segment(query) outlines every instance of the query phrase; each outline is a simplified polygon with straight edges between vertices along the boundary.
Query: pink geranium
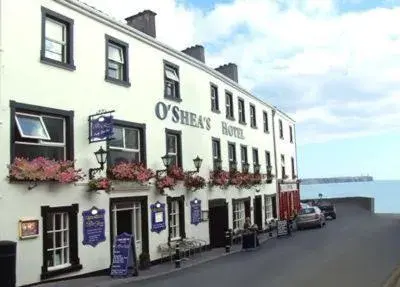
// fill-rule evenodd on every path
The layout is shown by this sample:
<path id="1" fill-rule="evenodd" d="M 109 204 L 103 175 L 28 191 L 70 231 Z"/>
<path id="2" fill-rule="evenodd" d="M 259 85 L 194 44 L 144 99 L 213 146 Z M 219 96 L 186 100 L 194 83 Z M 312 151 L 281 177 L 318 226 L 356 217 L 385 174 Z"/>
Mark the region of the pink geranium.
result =
<path id="1" fill-rule="evenodd" d="M 206 180 L 202 177 L 198 175 L 187 175 L 185 178 L 184 182 L 184 186 L 189 190 L 195 191 L 199 189 L 204 188 L 206 184 Z"/>
<path id="2" fill-rule="evenodd" d="M 184 180 L 185 178 L 185 173 L 182 168 L 176 165 L 174 165 L 168 169 L 168 175 L 176 180 Z"/>
<path id="3" fill-rule="evenodd" d="M 105 178 L 97 178 L 99 179 L 94 179 L 90 181 L 89 182 L 89 191 L 103 190 L 107 191 L 111 190 L 111 182 L 109 179 Z"/>
<path id="4" fill-rule="evenodd" d="M 114 165 L 108 171 L 108 175 L 113 179 L 127 181 L 133 181 L 143 183 L 148 181 L 154 177 L 154 172 L 150 169 L 146 168 L 145 164 L 139 163 L 128 163 L 125 162 Z"/>
<path id="5" fill-rule="evenodd" d="M 230 182 L 230 177 L 229 172 L 221 170 L 219 171 L 214 171 L 210 172 L 210 180 L 209 182 L 210 186 L 218 186 L 222 188 L 227 188 Z"/>
<path id="6" fill-rule="evenodd" d="M 167 175 L 156 179 L 156 186 L 158 190 L 162 193 L 163 193 L 165 188 L 173 189 L 175 185 L 175 179 Z"/>

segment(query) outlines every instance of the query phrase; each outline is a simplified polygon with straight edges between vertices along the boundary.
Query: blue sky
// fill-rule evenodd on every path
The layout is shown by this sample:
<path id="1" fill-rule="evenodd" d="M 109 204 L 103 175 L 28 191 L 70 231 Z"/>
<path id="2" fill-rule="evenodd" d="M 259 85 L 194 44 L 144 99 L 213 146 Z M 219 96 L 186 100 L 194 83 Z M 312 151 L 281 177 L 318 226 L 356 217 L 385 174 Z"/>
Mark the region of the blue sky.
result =
<path id="1" fill-rule="evenodd" d="M 179 50 L 197 44 L 205 45 L 206 52 L 206 63 L 213 68 L 231 61 L 239 65 L 239 83 L 265 100 L 279 107 L 293 117 L 297 123 L 299 177 L 314 177 L 371 174 L 377 179 L 400 179 L 400 94 L 400 0 L 150 0 L 142 1 L 120 0 L 81 0 L 122 20 L 147 8 L 156 12 L 157 39 Z"/>

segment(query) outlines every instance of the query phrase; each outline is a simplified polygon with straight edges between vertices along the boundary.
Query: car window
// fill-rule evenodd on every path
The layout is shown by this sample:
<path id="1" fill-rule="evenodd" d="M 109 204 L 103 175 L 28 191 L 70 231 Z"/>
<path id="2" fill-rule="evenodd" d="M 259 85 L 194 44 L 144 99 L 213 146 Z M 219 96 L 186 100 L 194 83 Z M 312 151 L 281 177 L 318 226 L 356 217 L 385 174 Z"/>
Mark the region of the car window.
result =
<path id="1" fill-rule="evenodd" d="M 303 208 L 305 209 L 301 209 L 299 214 L 311 214 L 315 212 L 315 209 L 313 208 Z"/>

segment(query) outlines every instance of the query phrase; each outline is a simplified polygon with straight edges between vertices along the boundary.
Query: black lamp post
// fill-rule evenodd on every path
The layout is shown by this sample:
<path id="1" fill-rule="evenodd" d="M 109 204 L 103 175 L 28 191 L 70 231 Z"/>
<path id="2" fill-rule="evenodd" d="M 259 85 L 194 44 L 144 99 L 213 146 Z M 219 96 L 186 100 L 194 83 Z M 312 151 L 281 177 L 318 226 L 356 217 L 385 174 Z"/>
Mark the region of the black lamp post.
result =
<path id="1" fill-rule="evenodd" d="M 246 162 L 242 164 L 242 172 L 247 173 L 248 173 L 249 169 L 249 165 L 250 167 L 249 163 Z"/>
<path id="2" fill-rule="evenodd" d="M 167 154 L 166 154 L 160 158 L 162 159 L 162 160 L 165 167 L 165 169 L 161 170 L 157 170 L 156 173 L 156 177 L 158 178 L 160 173 L 166 172 L 170 167 L 171 166 L 173 157 L 171 155 Z"/>
<path id="3" fill-rule="evenodd" d="M 253 167 L 254 173 L 257 174 L 260 172 L 260 165 L 257 163 L 255 163 Z"/>
<path id="4" fill-rule="evenodd" d="M 104 165 L 106 161 L 107 157 L 107 151 L 100 147 L 100 148 L 98 151 L 94 152 L 96 159 L 100 166 L 99 168 L 90 168 L 89 171 L 89 180 L 91 180 L 94 178 L 94 174 L 104 169 Z"/>
<path id="5" fill-rule="evenodd" d="M 267 174 L 271 174 L 272 172 L 272 166 L 268 165 L 267 168 Z"/>
<path id="6" fill-rule="evenodd" d="M 193 159 L 194 167 L 195 165 L 196 170 L 192 171 L 188 171 L 187 173 L 191 174 L 199 172 L 200 169 L 202 164 L 203 159 L 201 159 L 198 155 L 197 157 Z"/>
<path id="7" fill-rule="evenodd" d="M 222 168 L 222 160 L 220 159 L 214 159 L 214 166 L 215 170 L 220 171 Z"/>

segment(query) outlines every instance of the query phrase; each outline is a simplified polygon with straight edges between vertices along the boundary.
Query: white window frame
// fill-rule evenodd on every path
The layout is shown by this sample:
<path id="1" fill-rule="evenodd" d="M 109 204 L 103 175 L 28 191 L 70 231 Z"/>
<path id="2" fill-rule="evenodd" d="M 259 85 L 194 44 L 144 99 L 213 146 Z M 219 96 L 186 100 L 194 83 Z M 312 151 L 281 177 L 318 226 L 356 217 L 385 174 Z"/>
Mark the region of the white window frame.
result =
<path id="1" fill-rule="evenodd" d="M 171 211 L 169 215 L 169 220 L 170 236 L 170 240 L 172 241 L 181 239 L 180 232 L 180 225 L 179 214 L 180 216 L 179 201 L 177 200 L 173 200 L 170 202 L 171 206 Z"/>
<path id="2" fill-rule="evenodd" d="M 238 200 L 240 201 L 235 201 L 235 203 L 233 205 L 233 230 L 242 229 L 244 228 L 245 218 L 245 204 L 243 200 Z"/>
<path id="3" fill-rule="evenodd" d="M 228 156 L 229 162 L 236 162 L 236 148 L 234 144 L 229 143 L 228 146 Z"/>
<path id="4" fill-rule="evenodd" d="M 273 211 L 272 196 L 266 196 L 265 199 L 265 220 L 268 221 L 272 219 L 273 217 Z"/>
<path id="5" fill-rule="evenodd" d="M 244 100 L 240 99 L 239 99 L 238 103 L 238 107 L 239 121 L 241 121 L 243 124 L 245 121 L 245 110 L 244 112 L 245 107 Z"/>
<path id="6" fill-rule="evenodd" d="M 178 160 L 179 162 L 178 152 L 179 154 L 178 145 L 178 136 L 175 134 L 167 133 L 167 144 L 169 143 L 168 138 L 169 137 L 174 137 L 175 139 L 175 152 L 170 152 L 169 150 L 169 146 L 167 146 L 167 154 L 172 156 L 176 158 L 175 164 L 177 165 L 179 164 Z"/>
<path id="7" fill-rule="evenodd" d="M 48 266 L 48 271 L 51 271 L 65 268 L 71 266 L 70 259 L 70 245 L 69 238 L 70 234 L 69 225 L 69 212 L 51 212 L 52 230 L 46 230 L 47 234 L 52 234 L 53 242 L 52 248 L 46 248 L 46 252 L 53 251 L 53 266 Z M 56 218 L 57 214 L 61 216 L 61 224 L 60 229 L 56 229 Z M 61 249 L 60 264 L 56 264 L 56 251 Z M 58 234 L 61 233 L 60 240 L 59 244 L 57 244 L 56 239 L 57 238 L 56 234 Z M 68 254 L 65 256 L 65 252 Z M 66 257 L 68 261 L 65 260 Z M 66 216 L 66 221 L 65 219 Z"/>
<path id="8" fill-rule="evenodd" d="M 116 128 L 121 128 L 122 130 L 122 135 L 123 147 L 112 146 L 112 142 L 110 142 L 109 148 L 111 149 L 109 150 L 114 150 L 127 152 L 138 153 L 139 155 L 139 162 L 143 161 L 142 160 L 141 155 L 141 133 L 140 129 L 131 127 L 126 127 L 115 125 Z M 126 146 L 126 141 L 125 143 L 126 135 L 125 136 L 126 129 L 130 130 L 134 130 L 137 132 L 138 136 L 138 149 L 128 148 Z"/>
<path id="9" fill-rule="evenodd" d="M 42 117 L 43 116 L 30 114 L 24 113 L 20 113 L 16 112 L 15 115 L 15 121 L 21 137 L 24 138 L 34 139 L 43 140 L 50 140 L 50 136 L 46 126 Z M 36 119 L 38 119 L 46 135 L 45 137 L 37 136 L 33 136 L 25 135 L 21 126 L 18 116 L 28 117 Z"/>
<path id="10" fill-rule="evenodd" d="M 254 105 L 250 105 L 250 123 L 252 127 L 256 127 L 256 110 Z"/>
<path id="11" fill-rule="evenodd" d="M 175 82 L 179 83 L 180 81 L 180 80 L 177 74 L 176 70 L 170 67 L 166 66 L 165 69 L 165 74 L 166 78 L 174 82 Z"/>
<path id="12" fill-rule="evenodd" d="M 55 20 L 50 17 L 46 16 L 48 17 L 45 17 L 45 48 L 44 46 L 45 52 L 45 57 L 56 61 L 58 61 L 51 57 L 47 57 L 47 53 L 59 55 L 53 51 L 46 49 L 46 43 L 47 41 L 58 44 L 62 46 L 61 55 L 61 61 L 59 62 L 66 63 L 67 61 L 67 35 L 68 31 L 67 30 L 67 26 L 63 23 L 59 21 Z M 48 21 L 53 23 L 62 27 L 63 37 L 64 39 L 61 41 L 48 37 L 47 32 L 46 26 Z"/>
<path id="13" fill-rule="evenodd" d="M 225 102 L 226 109 L 226 113 L 228 117 L 233 118 L 233 98 L 232 94 L 227 93 L 225 94 L 225 98 L 226 104 Z"/>
<path id="14" fill-rule="evenodd" d="M 115 44 L 110 41 L 108 41 L 107 46 L 108 56 L 107 63 L 107 76 L 111 78 L 123 81 L 124 79 L 125 59 L 124 55 L 125 49 L 124 51 L 125 48 L 116 44 Z M 120 61 L 116 59 L 110 58 L 109 48 L 112 47 L 116 49 L 120 52 L 121 57 Z M 117 77 L 114 77 L 109 74 L 109 69 L 116 70 L 110 66 L 110 62 L 117 65 L 119 70 L 117 70 Z"/>
<path id="15" fill-rule="evenodd" d="M 220 155 L 220 143 L 217 141 L 213 140 L 212 142 L 213 148 L 213 159 L 219 159 Z"/>

